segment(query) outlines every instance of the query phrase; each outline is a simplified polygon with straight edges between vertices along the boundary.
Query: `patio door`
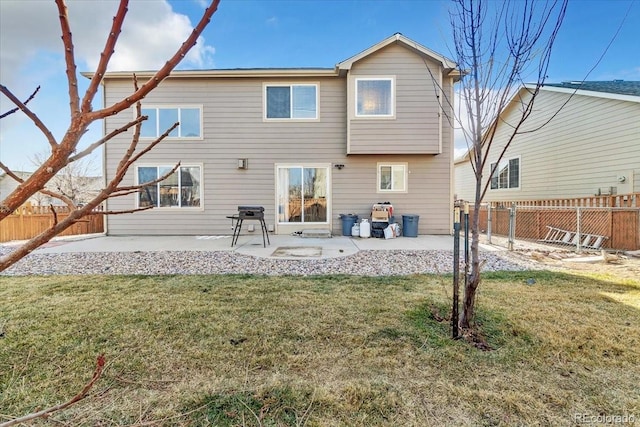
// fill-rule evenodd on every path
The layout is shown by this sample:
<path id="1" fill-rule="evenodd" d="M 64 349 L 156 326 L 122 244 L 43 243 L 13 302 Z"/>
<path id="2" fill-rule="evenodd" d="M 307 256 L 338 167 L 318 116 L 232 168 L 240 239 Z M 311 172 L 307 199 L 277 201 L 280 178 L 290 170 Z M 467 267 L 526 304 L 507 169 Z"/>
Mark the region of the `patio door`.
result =
<path id="1" fill-rule="evenodd" d="M 276 207 L 278 228 L 278 233 L 283 234 L 310 228 L 330 228 L 330 175 L 330 165 L 301 164 L 299 165 L 276 165 L 277 193 Z"/>

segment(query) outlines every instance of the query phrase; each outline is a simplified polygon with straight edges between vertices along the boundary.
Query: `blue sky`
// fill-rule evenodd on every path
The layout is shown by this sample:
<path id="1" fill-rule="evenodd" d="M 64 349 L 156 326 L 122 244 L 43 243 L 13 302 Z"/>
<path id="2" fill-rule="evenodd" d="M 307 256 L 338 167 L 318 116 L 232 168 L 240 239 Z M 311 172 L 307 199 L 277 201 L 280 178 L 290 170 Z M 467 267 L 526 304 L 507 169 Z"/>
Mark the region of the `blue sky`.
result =
<path id="1" fill-rule="evenodd" d="M 326 0 L 322 1 L 302 0 L 277 1 L 265 0 L 222 0 L 220 7 L 196 48 L 179 68 L 331 67 L 393 34 L 398 32 L 450 58 L 451 34 L 448 12 L 450 1 L 424 0 Z M 50 128 L 56 137 L 61 137 L 68 124 L 68 105 L 58 17 L 53 0 L 0 0 L 0 82 L 24 100 L 39 84 L 43 88 L 30 105 Z M 548 82 L 583 79 L 601 56 L 626 16 L 625 23 L 601 62 L 589 75 L 588 80 L 640 80 L 640 0 L 572 0 L 555 47 L 548 75 Z M 110 70 L 157 69 L 169 57 L 190 31 L 203 11 L 205 0 L 132 0 L 121 38 Z M 115 1 L 74 0 L 68 3 L 79 71 L 91 71 L 95 65 L 117 5 Z M 23 116 L 15 114 L 0 121 L 0 159 L 14 170 L 34 170 L 33 156 L 47 152 L 48 143 L 32 123 Z M 86 146 L 100 137 L 101 125 L 96 123 L 81 141 Z M 99 172 L 102 163 L 97 152 L 93 159 L 93 169 Z M 0 97 L 0 112 L 12 107 L 6 98 Z M 81 82 L 86 88 L 86 80 L 81 77 Z"/>

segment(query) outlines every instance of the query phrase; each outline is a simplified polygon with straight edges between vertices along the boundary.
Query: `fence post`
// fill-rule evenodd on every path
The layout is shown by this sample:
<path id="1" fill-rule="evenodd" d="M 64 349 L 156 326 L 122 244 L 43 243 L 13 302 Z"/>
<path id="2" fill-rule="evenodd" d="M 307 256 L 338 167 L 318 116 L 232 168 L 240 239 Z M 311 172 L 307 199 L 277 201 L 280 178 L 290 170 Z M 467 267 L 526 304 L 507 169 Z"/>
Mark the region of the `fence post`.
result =
<path id="1" fill-rule="evenodd" d="M 576 245 L 576 251 L 577 253 L 581 253 L 581 243 L 582 239 L 581 234 L 581 209 L 579 206 L 576 210 L 576 234 L 577 238 Z"/>
<path id="2" fill-rule="evenodd" d="M 487 206 L 488 211 L 487 218 L 487 238 L 488 244 L 491 244 L 492 230 L 492 206 L 490 202 Z"/>
<path id="3" fill-rule="evenodd" d="M 453 303 L 451 320 L 452 324 L 452 338 L 458 338 L 459 332 L 458 328 L 459 308 L 459 269 L 460 247 L 460 209 L 459 202 L 456 202 L 454 209 L 454 245 L 453 264 Z"/>
<path id="4" fill-rule="evenodd" d="M 514 246 L 515 227 L 516 215 L 516 205 L 513 201 L 509 210 L 509 219 L 508 242 L 508 250 L 513 252 Z"/>
<path id="5" fill-rule="evenodd" d="M 464 240 L 465 238 L 464 244 L 464 248 L 465 276 L 464 281 L 465 291 L 467 287 L 469 277 L 469 215 L 469 203 L 464 201 Z"/>

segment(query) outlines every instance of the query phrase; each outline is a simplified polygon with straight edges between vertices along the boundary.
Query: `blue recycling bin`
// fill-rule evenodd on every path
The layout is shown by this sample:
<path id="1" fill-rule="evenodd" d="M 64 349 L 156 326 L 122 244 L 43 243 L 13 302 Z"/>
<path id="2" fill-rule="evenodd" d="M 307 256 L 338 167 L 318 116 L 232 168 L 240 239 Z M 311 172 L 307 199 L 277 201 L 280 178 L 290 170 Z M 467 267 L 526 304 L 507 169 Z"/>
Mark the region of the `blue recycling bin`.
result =
<path id="1" fill-rule="evenodd" d="M 342 221 L 342 235 L 345 236 L 351 236 L 352 234 L 352 228 L 354 225 L 358 220 L 358 215 L 352 214 L 340 214 L 340 218 Z"/>
<path id="2" fill-rule="evenodd" d="M 418 237 L 418 231 L 419 215 L 408 214 L 402 215 L 403 219 L 403 226 L 402 230 L 403 236 L 408 237 Z"/>

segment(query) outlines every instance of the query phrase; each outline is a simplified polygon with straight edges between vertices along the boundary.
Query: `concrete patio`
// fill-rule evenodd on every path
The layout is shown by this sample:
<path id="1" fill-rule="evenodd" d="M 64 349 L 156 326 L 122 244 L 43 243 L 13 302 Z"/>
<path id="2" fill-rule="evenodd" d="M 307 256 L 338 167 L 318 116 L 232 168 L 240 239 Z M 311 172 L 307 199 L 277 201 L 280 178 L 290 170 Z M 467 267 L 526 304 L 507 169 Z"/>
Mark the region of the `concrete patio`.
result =
<path id="1" fill-rule="evenodd" d="M 357 238 L 345 236 L 337 236 L 330 238 L 306 238 L 288 235 L 269 235 L 270 243 L 263 247 L 262 235 L 242 235 L 235 246 L 231 247 L 231 236 L 226 235 L 220 236 L 108 236 L 97 234 L 93 235 L 58 237 L 33 252 L 36 253 L 115 252 L 192 251 L 235 251 L 242 254 L 265 258 L 332 258 L 351 255 L 364 250 L 388 251 L 401 250 L 432 250 L 451 251 L 453 247 L 453 236 L 439 235 L 421 235 L 417 237 L 400 237 L 392 239 L 368 238 Z M 481 245 L 481 250 L 489 251 L 502 250 L 491 246 Z M 2 245 L 11 247 L 21 242 L 9 242 Z"/>

